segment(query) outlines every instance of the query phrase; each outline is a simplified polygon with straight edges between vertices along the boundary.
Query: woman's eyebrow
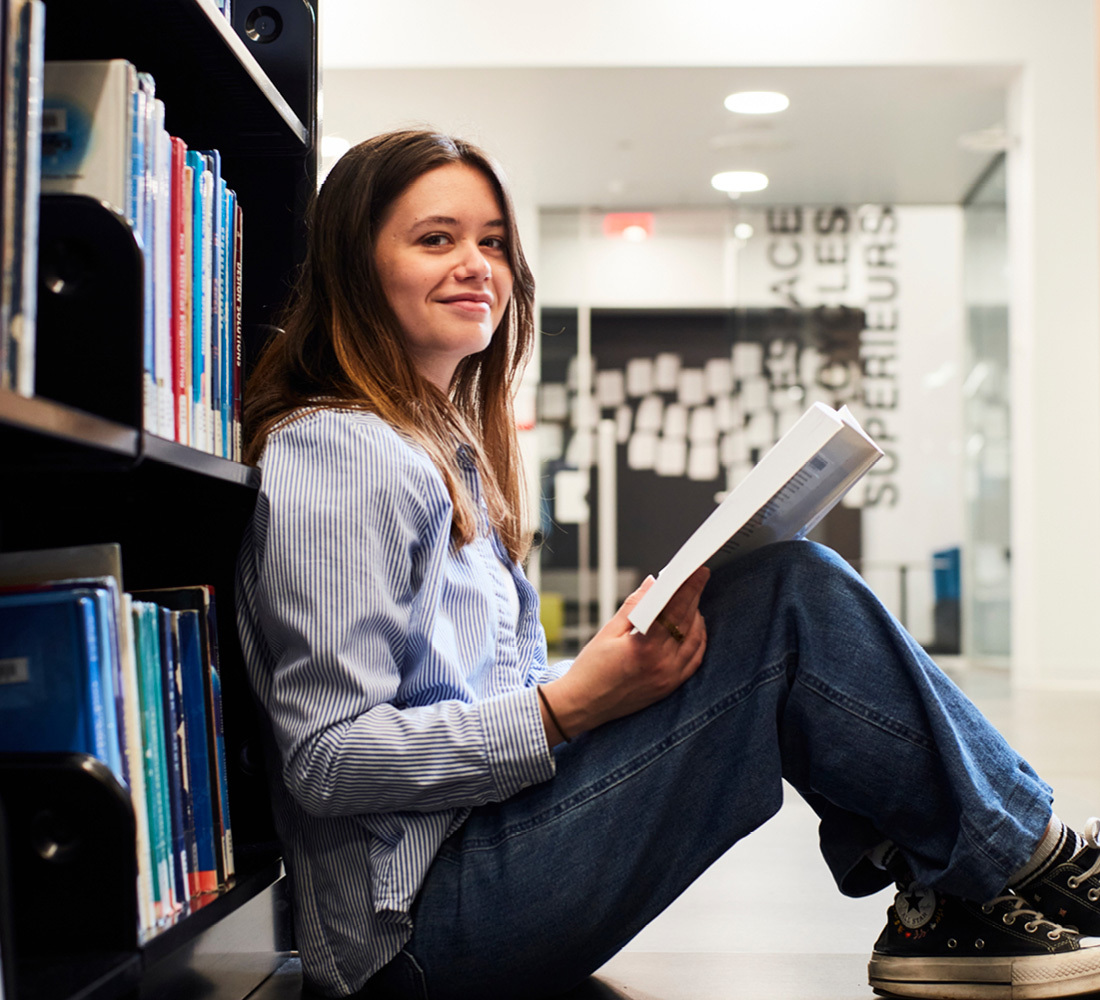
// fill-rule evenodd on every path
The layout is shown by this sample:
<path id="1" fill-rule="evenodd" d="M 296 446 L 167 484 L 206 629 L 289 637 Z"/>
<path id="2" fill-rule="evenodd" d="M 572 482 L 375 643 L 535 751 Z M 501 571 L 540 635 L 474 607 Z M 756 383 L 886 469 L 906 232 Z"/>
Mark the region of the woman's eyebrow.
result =
<path id="1" fill-rule="evenodd" d="M 416 221 L 410 228 L 410 232 L 415 231 L 421 228 L 436 225 L 448 225 L 453 226 L 459 224 L 459 220 L 453 217 L 437 215 L 423 218 Z M 484 228 L 505 228 L 505 222 L 502 218 L 498 218 L 487 221 L 484 225 Z"/>

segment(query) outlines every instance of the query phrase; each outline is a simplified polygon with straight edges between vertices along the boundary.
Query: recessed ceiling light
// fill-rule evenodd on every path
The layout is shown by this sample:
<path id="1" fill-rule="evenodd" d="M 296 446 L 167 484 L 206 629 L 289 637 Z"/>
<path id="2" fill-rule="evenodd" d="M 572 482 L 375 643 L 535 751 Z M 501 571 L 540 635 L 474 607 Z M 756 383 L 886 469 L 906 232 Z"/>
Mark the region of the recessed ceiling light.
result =
<path id="1" fill-rule="evenodd" d="M 711 185 L 717 190 L 729 193 L 736 194 L 759 191 L 765 189 L 768 184 L 768 179 L 765 174 L 753 171 L 726 171 L 712 176 Z"/>
<path id="2" fill-rule="evenodd" d="M 763 91 L 747 91 L 734 93 L 726 97 L 724 104 L 729 111 L 742 114 L 771 114 L 783 111 L 789 106 L 789 98 L 783 93 Z"/>
<path id="3" fill-rule="evenodd" d="M 754 233 L 754 229 L 752 225 L 746 222 L 742 222 L 735 225 L 733 232 L 735 237 L 742 240 L 747 240 L 752 237 Z"/>

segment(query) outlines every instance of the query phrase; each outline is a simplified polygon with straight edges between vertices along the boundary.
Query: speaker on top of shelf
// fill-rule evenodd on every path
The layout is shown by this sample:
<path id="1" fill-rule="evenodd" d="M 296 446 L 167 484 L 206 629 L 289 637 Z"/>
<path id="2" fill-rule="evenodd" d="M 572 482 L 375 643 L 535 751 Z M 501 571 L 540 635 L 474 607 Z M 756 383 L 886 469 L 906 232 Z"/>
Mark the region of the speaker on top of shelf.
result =
<path id="1" fill-rule="evenodd" d="M 232 7 L 232 22 L 235 30 L 301 121 L 308 127 L 311 137 L 316 138 L 316 122 L 317 38 L 316 14 L 308 0 L 263 0 L 262 4 L 250 0 L 235 0 Z"/>

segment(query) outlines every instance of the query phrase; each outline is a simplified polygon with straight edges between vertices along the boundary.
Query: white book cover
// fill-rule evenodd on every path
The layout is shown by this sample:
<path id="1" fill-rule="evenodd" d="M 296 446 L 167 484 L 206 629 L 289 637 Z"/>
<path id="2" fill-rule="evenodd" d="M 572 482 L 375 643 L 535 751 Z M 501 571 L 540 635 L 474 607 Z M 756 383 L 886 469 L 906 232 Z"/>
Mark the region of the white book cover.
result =
<path id="1" fill-rule="evenodd" d="M 173 406 L 173 390 L 174 374 L 172 362 L 171 263 L 172 241 L 171 224 L 171 139 L 164 127 L 164 103 L 158 99 L 154 101 L 155 131 L 154 170 L 156 175 L 154 209 L 155 216 L 153 233 L 155 364 L 156 397 L 157 403 L 156 434 L 170 440 L 175 439 L 175 426 Z"/>
<path id="2" fill-rule="evenodd" d="M 839 411 L 819 402 L 806 411 L 789 433 L 779 440 L 678 550 L 628 617 L 638 631 L 645 633 L 672 596 L 699 566 L 716 567 L 763 545 L 777 541 L 803 538 L 883 454 L 844 406 Z"/>
<path id="3" fill-rule="evenodd" d="M 131 215 L 131 183 L 133 95 L 137 87 L 136 68 L 125 59 L 86 61 L 46 61 L 45 68 L 43 103 L 42 191 L 50 192 L 88 194 L 108 203 L 123 216 Z"/>

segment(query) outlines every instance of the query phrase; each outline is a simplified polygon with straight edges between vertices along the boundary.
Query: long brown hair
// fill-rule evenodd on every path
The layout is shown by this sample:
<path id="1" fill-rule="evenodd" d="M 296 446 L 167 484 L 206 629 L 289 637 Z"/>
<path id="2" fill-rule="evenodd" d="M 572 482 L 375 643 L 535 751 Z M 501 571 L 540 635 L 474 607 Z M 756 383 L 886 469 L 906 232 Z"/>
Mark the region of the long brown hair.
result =
<path id="1" fill-rule="evenodd" d="M 507 184 L 498 165 L 479 148 L 460 139 L 428 131 L 405 130 L 383 134 L 358 144 L 336 161 L 311 208 L 306 255 L 277 334 L 267 344 L 248 383 L 244 411 L 245 462 L 256 463 L 274 426 L 292 415 L 322 407 L 367 409 L 425 448 L 442 475 L 453 503 L 452 537 L 459 546 L 474 540 L 478 510 L 456 464 L 459 443 L 469 444 L 479 469 L 490 518 L 512 558 L 520 561 L 529 547 L 522 517 L 524 491 L 512 401 L 515 384 L 530 355 L 533 339 L 534 280 L 523 254 Z M 404 333 L 386 297 L 375 266 L 375 241 L 392 205 L 411 183 L 427 172 L 454 162 L 480 169 L 493 188 L 503 213 L 513 285 L 512 297 L 487 349 L 460 361 L 447 395 L 418 373 L 411 360 Z"/>

